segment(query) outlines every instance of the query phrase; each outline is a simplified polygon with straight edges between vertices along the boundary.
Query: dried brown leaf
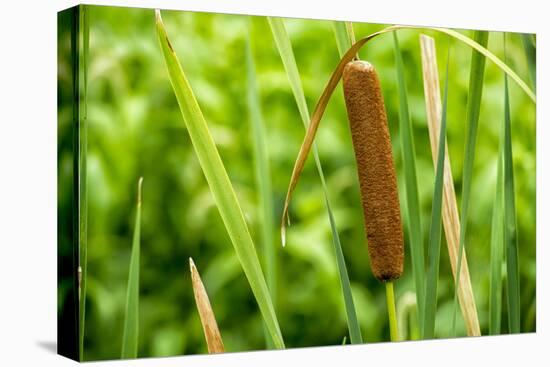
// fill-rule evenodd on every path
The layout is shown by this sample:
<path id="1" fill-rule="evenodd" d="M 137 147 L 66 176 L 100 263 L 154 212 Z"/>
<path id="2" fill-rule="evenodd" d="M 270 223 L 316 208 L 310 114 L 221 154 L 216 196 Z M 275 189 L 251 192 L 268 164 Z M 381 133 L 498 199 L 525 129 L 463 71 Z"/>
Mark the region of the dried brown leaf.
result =
<path id="1" fill-rule="evenodd" d="M 205 288 L 203 284 L 197 269 L 191 257 L 189 260 L 194 295 L 208 349 L 210 354 L 217 353 L 223 353 L 225 350 L 219 329 Z"/>

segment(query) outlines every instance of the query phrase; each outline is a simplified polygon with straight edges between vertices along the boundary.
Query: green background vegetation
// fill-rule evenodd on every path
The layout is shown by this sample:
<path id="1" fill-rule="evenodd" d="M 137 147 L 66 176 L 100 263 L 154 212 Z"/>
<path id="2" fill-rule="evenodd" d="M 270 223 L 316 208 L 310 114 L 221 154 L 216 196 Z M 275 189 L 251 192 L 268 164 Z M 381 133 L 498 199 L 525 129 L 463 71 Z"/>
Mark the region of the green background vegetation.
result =
<path id="1" fill-rule="evenodd" d="M 187 258 L 194 259 L 208 291 L 227 351 L 266 349 L 261 316 L 216 207 L 185 128 L 158 44 L 153 10 L 89 6 L 90 37 L 88 91 L 88 252 L 85 360 L 119 358 L 120 354 L 138 178 L 144 176 L 141 235 L 139 357 L 202 353 L 207 351 L 191 287 Z M 254 169 L 251 124 L 248 114 L 245 53 L 248 16 L 163 11 L 163 18 L 172 43 L 202 109 L 238 197 L 261 258 L 259 211 Z M 318 174 L 310 157 L 294 196 L 287 246 L 283 249 L 275 238 L 279 269 L 276 310 L 287 348 L 339 344 L 348 333 L 329 224 Z M 350 278 L 363 338 L 366 342 L 389 341 L 384 287 L 370 272 L 355 162 L 342 92 L 339 86 L 329 105 L 316 138 Z M 466 249 L 482 332 L 487 335 L 489 300 L 489 256 L 499 134 L 503 121 L 503 72 L 487 61 L 477 144 Z M 305 132 L 266 18 L 252 17 L 252 45 L 267 141 L 275 208 L 273 230 L 279 234 L 279 220 L 292 168 Z M 535 106 L 513 81 L 510 86 L 519 247 L 521 294 L 521 331 L 535 331 Z M 419 30 L 400 30 L 399 38 L 404 60 L 416 152 L 424 241 L 427 246 L 434 176 L 426 119 L 420 59 Z M 339 59 L 331 21 L 285 19 L 310 111 L 315 104 Z M 468 83 L 471 49 L 443 35 L 425 31 L 435 38 L 442 81 L 448 44 L 451 48 L 447 136 L 457 198 L 460 204 Z M 403 206 L 404 181 L 398 131 L 398 97 L 392 36 L 387 33 L 361 49 L 360 57 L 375 64 L 382 84 Z M 435 337 L 450 337 L 454 289 L 445 240 L 442 244 Z M 525 81 L 531 81 L 519 34 L 507 34 L 507 62 Z M 404 276 L 395 283 L 398 308 L 415 291 L 407 243 Z M 60 177 L 59 206 L 68 205 L 71 156 L 59 154 Z M 489 49 L 503 59 L 501 32 L 490 32 Z M 357 39 L 380 29 L 382 25 L 354 23 Z M 60 138 L 70 133 L 70 112 L 61 109 Z M 465 335 L 463 321 L 458 314 L 458 335 Z M 507 332 L 506 305 L 503 301 L 503 332 Z M 62 304 L 67 283 L 60 280 Z"/>

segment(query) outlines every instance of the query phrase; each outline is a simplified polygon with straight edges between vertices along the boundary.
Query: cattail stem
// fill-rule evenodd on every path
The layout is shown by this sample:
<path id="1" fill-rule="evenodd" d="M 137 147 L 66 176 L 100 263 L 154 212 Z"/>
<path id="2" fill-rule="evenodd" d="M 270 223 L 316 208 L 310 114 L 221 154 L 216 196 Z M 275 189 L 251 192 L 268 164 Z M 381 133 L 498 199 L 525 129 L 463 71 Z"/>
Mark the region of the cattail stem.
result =
<path id="1" fill-rule="evenodd" d="M 388 312 L 389 321 L 390 329 L 390 337 L 391 341 L 398 341 L 399 339 L 398 335 L 399 335 L 398 331 L 396 311 L 395 302 L 394 290 L 392 281 L 385 282 L 386 290 L 386 296 Z"/>

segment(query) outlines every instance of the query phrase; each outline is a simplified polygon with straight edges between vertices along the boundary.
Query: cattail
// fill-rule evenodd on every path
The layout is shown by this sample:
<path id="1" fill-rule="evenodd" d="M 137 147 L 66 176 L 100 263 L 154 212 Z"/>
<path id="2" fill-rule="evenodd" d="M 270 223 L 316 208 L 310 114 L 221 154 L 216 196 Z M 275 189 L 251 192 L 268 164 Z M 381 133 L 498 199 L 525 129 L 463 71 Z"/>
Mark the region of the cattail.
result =
<path id="1" fill-rule="evenodd" d="M 343 88 L 357 164 L 358 174 L 368 242 L 368 248 L 372 271 L 376 278 L 382 281 L 388 281 L 399 278 L 402 274 L 404 253 L 401 221 L 395 169 L 392 158 L 392 151 L 385 109 L 379 81 L 376 71 L 370 63 L 363 61 L 352 61 L 345 66 L 343 73 Z"/>

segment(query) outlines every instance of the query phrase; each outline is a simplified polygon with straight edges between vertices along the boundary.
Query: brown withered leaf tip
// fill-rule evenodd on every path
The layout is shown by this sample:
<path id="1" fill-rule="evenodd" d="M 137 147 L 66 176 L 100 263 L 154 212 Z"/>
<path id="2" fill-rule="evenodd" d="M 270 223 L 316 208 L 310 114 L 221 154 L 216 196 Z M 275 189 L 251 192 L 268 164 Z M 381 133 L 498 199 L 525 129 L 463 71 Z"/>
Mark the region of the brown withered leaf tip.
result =
<path id="1" fill-rule="evenodd" d="M 205 288 L 203 284 L 197 269 L 192 259 L 189 257 L 190 269 L 194 295 L 202 326 L 209 353 L 222 353 L 225 351 L 224 346 L 218 326 Z"/>
<path id="2" fill-rule="evenodd" d="M 392 155 L 391 144 L 384 103 L 377 74 L 374 68 L 370 63 L 363 61 L 352 61 L 345 66 L 343 73 L 343 87 L 357 165 L 361 196 L 368 242 L 368 249 L 372 271 L 376 278 L 382 281 L 398 279 L 402 275 L 404 254 L 402 229 L 396 175 Z"/>

